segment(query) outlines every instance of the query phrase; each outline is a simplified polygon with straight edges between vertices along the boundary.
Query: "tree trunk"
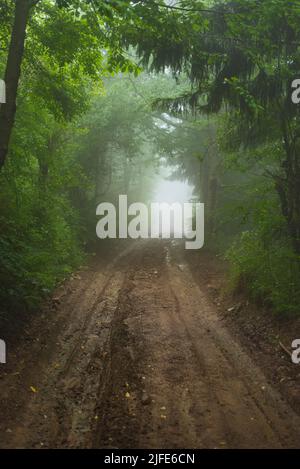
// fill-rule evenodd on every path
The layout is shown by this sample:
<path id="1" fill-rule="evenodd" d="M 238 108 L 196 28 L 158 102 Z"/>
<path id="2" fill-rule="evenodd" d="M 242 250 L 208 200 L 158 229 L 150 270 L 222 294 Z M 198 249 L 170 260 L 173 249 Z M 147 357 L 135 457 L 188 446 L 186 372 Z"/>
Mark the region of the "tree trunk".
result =
<path id="1" fill-rule="evenodd" d="M 287 152 L 286 151 L 287 157 L 282 166 L 285 177 L 275 179 L 275 187 L 279 197 L 282 213 L 286 220 L 288 232 L 293 246 L 294 252 L 298 255 L 300 255 L 300 193 L 299 189 L 300 185 L 300 170 L 298 166 L 297 150 L 289 148 Z"/>
<path id="2" fill-rule="evenodd" d="M 7 155 L 9 143 L 14 123 L 16 110 L 16 100 L 19 80 L 21 72 L 21 67 L 24 50 L 25 39 L 26 35 L 26 28 L 28 21 L 30 10 L 33 3 L 31 0 L 16 0 L 14 22 L 12 32 L 5 73 L 6 93 L 6 103 L 1 105 L 0 114 L 0 170 L 3 166 Z"/>

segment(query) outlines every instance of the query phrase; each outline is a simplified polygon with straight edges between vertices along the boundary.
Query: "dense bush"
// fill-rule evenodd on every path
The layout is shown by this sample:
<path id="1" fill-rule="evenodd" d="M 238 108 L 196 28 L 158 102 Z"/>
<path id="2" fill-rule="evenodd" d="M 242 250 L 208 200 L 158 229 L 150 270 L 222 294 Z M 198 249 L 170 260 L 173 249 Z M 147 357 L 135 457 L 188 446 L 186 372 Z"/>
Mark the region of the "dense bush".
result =
<path id="1" fill-rule="evenodd" d="M 18 192 L 17 198 L 5 180 L 5 173 L 1 174 L 0 197 L 1 214 L 0 222 L 1 226 L 0 247 L 1 256 L 0 271 L 0 302 L 2 308 L 9 309 L 16 307 L 20 309 L 36 307 L 41 299 L 53 289 L 57 283 L 83 261 L 83 253 L 80 241 L 80 233 L 78 225 L 78 216 L 65 194 L 55 195 L 48 191 L 46 196 L 39 191 L 30 180 L 14 189 Z"/>
<path id="2" fill-rule="evenodd" d="M 300 314 L 300 267 L 299 260 L 286 240 L 271 240 L 267 244 L 258 231 L 244 231 L 227 252 L 226 257 L 230 262 L 231 266 L 231 286 L 234 288 L 241 288 L 247 291 L 253 299 L 272 306 L 278 313 L 295 314 Z"/>

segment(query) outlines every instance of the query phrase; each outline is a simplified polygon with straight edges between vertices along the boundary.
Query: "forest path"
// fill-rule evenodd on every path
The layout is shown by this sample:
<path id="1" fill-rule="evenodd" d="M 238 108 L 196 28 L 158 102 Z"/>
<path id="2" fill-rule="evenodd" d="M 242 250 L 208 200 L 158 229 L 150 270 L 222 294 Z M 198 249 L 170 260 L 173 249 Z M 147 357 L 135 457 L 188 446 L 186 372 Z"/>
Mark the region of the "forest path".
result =
<path id="1" fill-rule="evenodd" d="M 58 298 L 56 311 L 35 319 L 29 330 L 31 338 L 24 338 L 14 352 L 0 382 L 1 404 L 0 447 L 40 447 L 171 448 L 239 448 L 300 447 L 300 419 L 277 392 L 270 385 L 261 371 L 226 328 L 204 292 L 196 283 L 184 259 L 182 243 L 153 240 L 148 241 L 132 241 L 126 249 L 104 265 L 96 262 L 93 268 L 85 270 L 66 285 Z"/>

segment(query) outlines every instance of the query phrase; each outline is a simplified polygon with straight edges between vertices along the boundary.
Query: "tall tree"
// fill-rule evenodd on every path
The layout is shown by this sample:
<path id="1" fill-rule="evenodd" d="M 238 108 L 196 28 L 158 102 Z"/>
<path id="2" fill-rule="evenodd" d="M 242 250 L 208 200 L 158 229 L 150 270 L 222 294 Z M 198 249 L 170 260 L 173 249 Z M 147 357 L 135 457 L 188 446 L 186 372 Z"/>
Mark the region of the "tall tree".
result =
<path id="1" fill-rule="evenodd" d="M 36 10 L 36 6 L 40 3 L 42 7 L 53 6 L 70 11 L 78 20 L 82 19 L 87 30 L 91 30 L 99 45 L 99 55 L 103 54 L 103 49 L 106 49 L 104 68 L 111 72 L 122 71 L 135 71 L 135 66 L 123 53 L 118 32 L 118 28 L 122 18 L 132 19 L 143 15 L 141 8 L 135 13 L 134 2 L 127 0 L 120 0 L 112 3 L 105 0 L 91 0 L 87 2 L 82 0 L 55 0 L 55 2 L 40 2 L 40 0 L 16 0 L 9 47 L 6 60 L 5 79 L 7 89 L 6 103 L 1 106 L 0 113 L 0 170 L 4 166 L 8 151 L 10 139 L 15 121 L 17 96 L 23 58 L 27 27 L 31 16 Z M 66 32 L 58 31 L 59 36 L 71 34 L 67 28 Z M 70 43 L 70 36 L 66 41 L 67 47 Z M 94 66 L 89 64 L 90 68 Z"/>
<path id="2" fill-rule="evenodd" d="M 300 255 L 300 165 L 299 138 L 300 132 L 299 107 L 293 104 L 291 98 L 292 90 L 291 83 L 300 74 L 299 43 L 300 18 L 299 3 L 286 0 L 267 0 L 260 2 L 253 0 L 234 0 L 209 2 L 212 6 L 205 9 L 198 0 L 183 0 L 174 5 L 160 4 L 160 8 L 169 10 L 167 26 L 164 30 L 169 32 L 169 38 L 164 42 L 147 28 L 141 39 L 139 32 L 132 30 L 125 34 L 131 44 L 135 43 L 145 63 L 151 58 L 152 67 L 159 71 L 169 68 L 178 76 L 184 70 L 189 77 L 192 85 L 191 92 L 174 101 L 166 101 L 166 109 L 181 111 L 185 108 L 208 113 L 226 112 L 236 118 L 237 142 L 240 147 L 253 147 L 272 142 L 276 143 L 277 151 L 268 175 L 273 177 L 274 188 L 278 195 L 282 213 L 285 218 L 289 235 L 296 253 Z"/>
<path id="3" fill-rule="evenodd" d="M 15 9 L 14 20 L 6 66 L 5 74 L 6 92 L 6 103 L 1 106 L 0 113 L 0 170 L 4 164 L 7 155 L 9 143 L 14 123 L 16 110 L 16 102 L 19 79 L 20 79 L 22 61 L 24 52 L 24 47 L 26 35 L 26 30 L 31 8 L 38 3 L 39 0 L 16 0 Z"/>

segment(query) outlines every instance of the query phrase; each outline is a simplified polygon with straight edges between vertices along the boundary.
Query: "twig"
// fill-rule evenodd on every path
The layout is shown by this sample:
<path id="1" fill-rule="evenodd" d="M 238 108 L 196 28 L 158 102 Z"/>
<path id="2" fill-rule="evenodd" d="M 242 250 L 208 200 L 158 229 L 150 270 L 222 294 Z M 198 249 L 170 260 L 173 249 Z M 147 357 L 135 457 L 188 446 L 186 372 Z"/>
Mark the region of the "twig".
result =
<path id="1" fill-rule="evenodd" d="M 290 358 L 292 355 L 292 354 L 284 344 L 282 344 L 279 340 L 279 344 L 280 346 L 289 356 Z"/>

